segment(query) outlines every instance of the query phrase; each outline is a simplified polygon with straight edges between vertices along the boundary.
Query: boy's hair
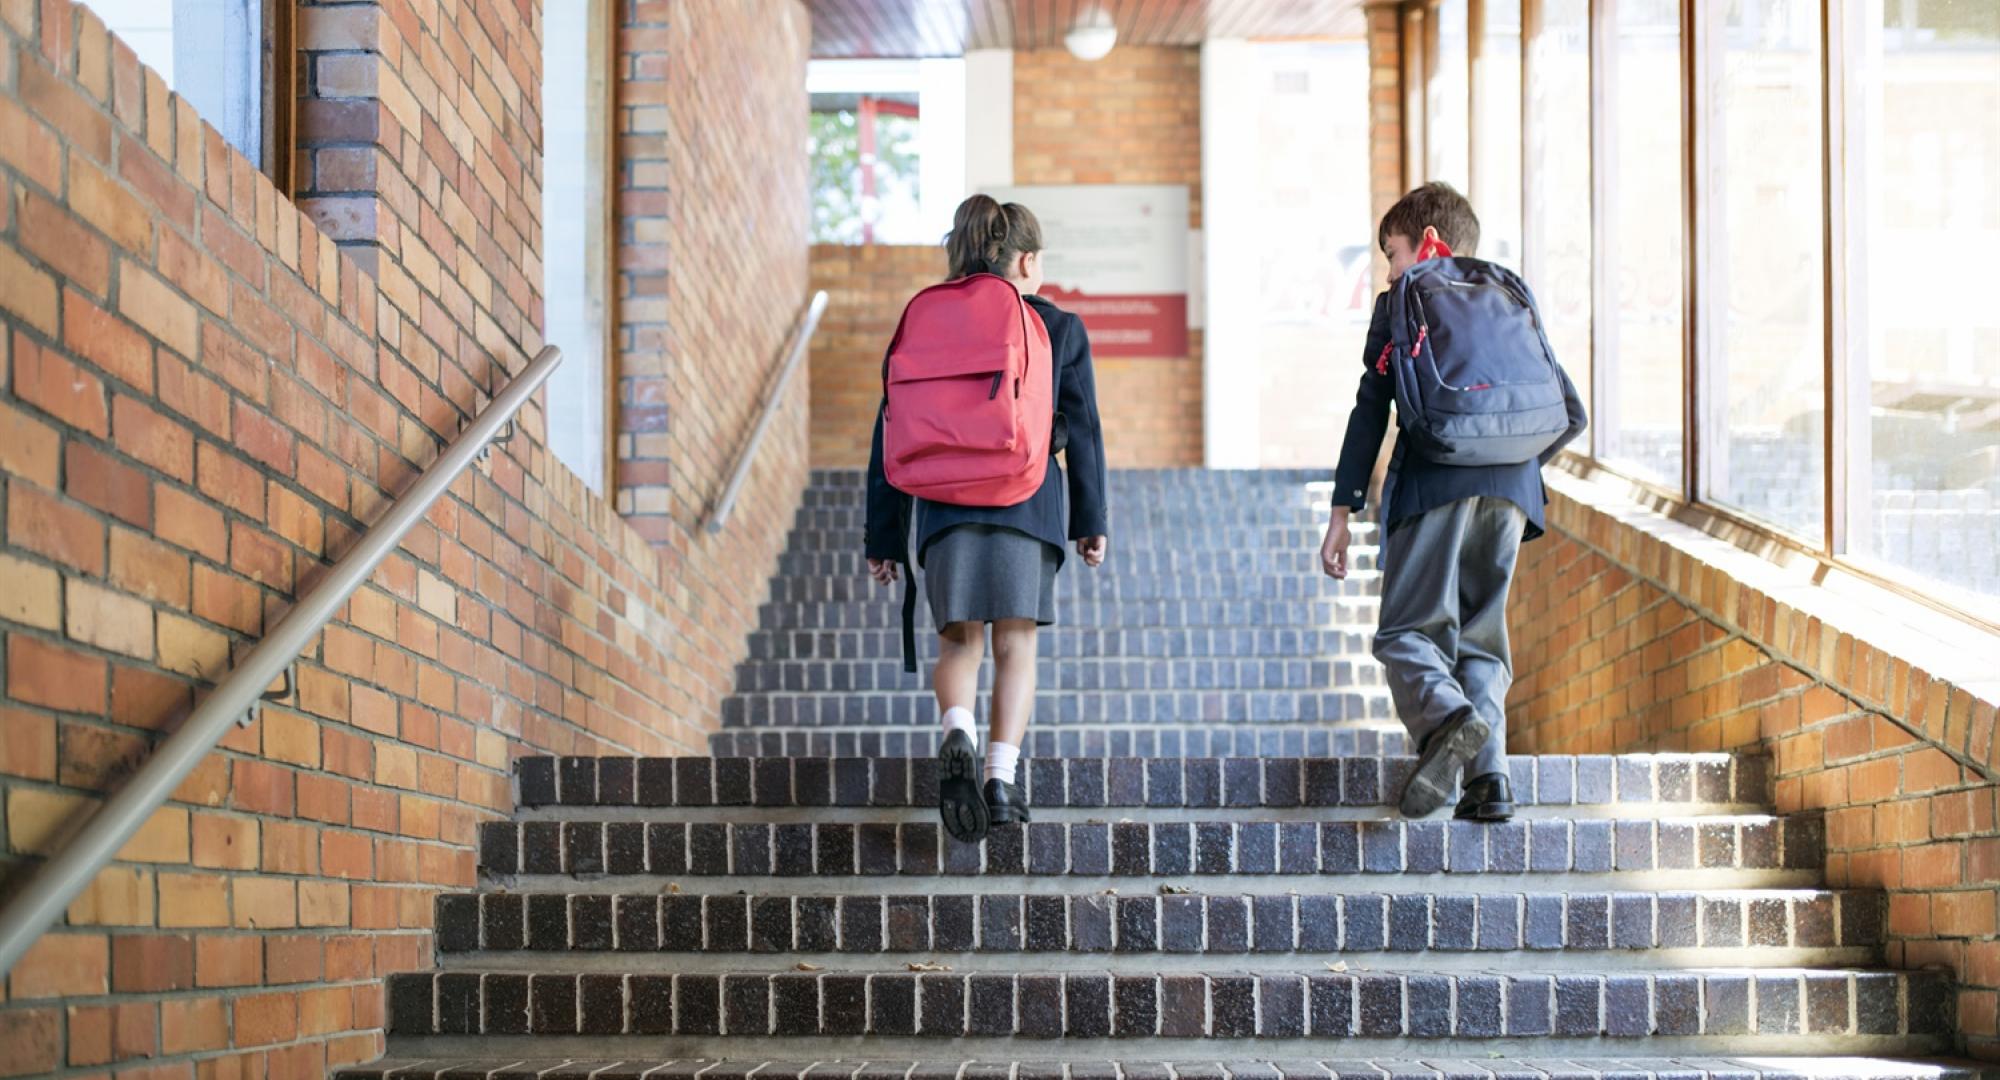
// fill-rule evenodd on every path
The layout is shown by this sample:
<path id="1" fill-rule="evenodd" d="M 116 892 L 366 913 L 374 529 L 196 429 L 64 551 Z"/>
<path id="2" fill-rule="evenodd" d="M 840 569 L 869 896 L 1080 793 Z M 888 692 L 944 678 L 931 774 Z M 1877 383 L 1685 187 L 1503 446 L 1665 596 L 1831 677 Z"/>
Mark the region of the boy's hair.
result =
<path id="1" fill-rule="evenodd" d="M 1469 201 L 1449 184 L 1434 180 L 1408 192 L 1383 215 L 1378 231 L 1378 247 L 1385 248 L 1387 239 L 1392 234 L 1404 236 L 1413 245 L 1420 243 L 1427 226 L 1435 228 L 1440 238 L 1458 255 L 1470 256 L 1476 253 L 1480 232 L 1479 221 Z"/>

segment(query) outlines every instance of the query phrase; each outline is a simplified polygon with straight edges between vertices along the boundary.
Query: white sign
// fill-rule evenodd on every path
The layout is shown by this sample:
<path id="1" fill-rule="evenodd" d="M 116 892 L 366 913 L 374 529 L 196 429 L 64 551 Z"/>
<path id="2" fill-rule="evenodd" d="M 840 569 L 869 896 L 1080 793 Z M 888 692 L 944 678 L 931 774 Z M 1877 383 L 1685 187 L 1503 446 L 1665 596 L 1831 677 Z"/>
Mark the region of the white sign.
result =
<path id="1" fill-rule="evenodd" d="M 1180 358 L 1188 351 L 1190 257 L 1189 192 L 1185 185 L 1049 185 L 996 188 L 987 192 L 1002 202 L 1018 202 L 1036 214 L 1043 231 L 1044 296 L 1081 317 L 1089 333 L 1094 355 L 1110 357 Z"/>

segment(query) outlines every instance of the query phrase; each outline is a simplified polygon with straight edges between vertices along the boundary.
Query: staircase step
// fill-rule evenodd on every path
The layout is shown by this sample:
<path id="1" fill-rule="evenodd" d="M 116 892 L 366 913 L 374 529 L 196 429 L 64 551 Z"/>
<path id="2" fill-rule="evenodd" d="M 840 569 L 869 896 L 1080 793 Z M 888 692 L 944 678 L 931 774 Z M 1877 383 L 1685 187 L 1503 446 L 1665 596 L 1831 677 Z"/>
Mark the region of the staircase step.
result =
<path id="1" fill-rule="evenodd" d="M 1065 598 L 1061 604 L 1063 621 L 1079 625 L 1114 626 L 1129 630 L 1151 628 L 1251 628 L 1277 625 L 1329 627 L 1372 631 L 1377 619 L 1377 603 L 1373 594 L 1359 594 L 1296 600 L 1190 600 L 1168 599 L 1116 600 Z M 759 606 L 760 625 L 764 630 L 813 629 L 876 629 L 901 627 L 900 585 L 895 591 L 883 587 L 879 596 L 865 600 L 765 603 Z M 927 612 L 919 610 L 918 629 L 923 631 L 930 624 Z"/>
<path id="2" fill-rule="evenodd" d="M 1180 548 L 1142 548 L 1126 551 L 1120 547 L 1120 558 L 1077 578 L 1081 581 L 1134 579 L 1144 577 L 1169 578 L 1191 575 L 1216 576 L 1235 579 L 1265 577 L 1323 579 L 1317 548 L 1300 550 L 1227 550 Z M 865 571 L 865 554 L 858 550 L 808 552 L 787 552 L 780 555 L 777 572 L 779 579 L 805 580 L 857 576 Z M 1350 564 L 1356 569 L 1373 570 L 1378 547 L 1356 541 L 1349 546 Z"/>
<path id="3" fill-rule="evenodd" d="M 1377 721 L 1212 726 L 1122 723 L 1107 725 L 1081 724 L 1029 729 L 1022 748 L 1028 758 L 1119 756 L 1169 760 L 1183 756 L 1252 757 L 1402 754 L 1409 742 L 1400 724 Z M 900 757 L 935 753 L 936 729 L 833 726 L 807 729 L 743 728 L 710 735 L 711 753 L 720 756 Z"/>
<path id="4" fill-rule="evenodd" d="M 1462 953 L 1489 964 L 1498 951 L 1601 953 L 1605 950 L 1875 950 L 1883 941 L 1885 906 L 1880 893 L 1808 889 L 1653 893 L 1371 893 L 1083 894 L 757 894 L 459 893 L 439 895 L 435 906 L 437 947 L 445 954 L 533 952 L 538 959 L 552 951 L 795 955 L 904 953 L 1177 954 L 1223 956 L 1231 954 Z"/>
<path id="5" fill-rule="evenodd" d="M 1324 537 L 1327 516 L 1301 514 L 1289 523 L 1242 525 L 1195 525 L 1154 530 L 1120 530 L 1115 520 L 1110 557 L 1116 559 L 1121 553 L 1166 550 L 1232 550 L 1276 553 L 1317 550 Z M 864 550 L 865 536 L 858 515 L 849 522 L 822 522 L 802 514 L 790 535 L 787 549 L 795 553 L 847 552 Z"/>
<path id="6" fill-rule="evenodd" d="M 852 1036 L 1010 1039 L 1342 1039 L 1635 1038 L 1647 1036 L 1723 1036 L 1737 1050 L 1761 1038 L 1948 1035 L 1954 1010 L 1949 979 L 1943 973 L 1771 968 L 1727 968 L 1607 975 L 1585 972 L 1336 972 L 1319 970 L 1150 974 L 877 971 L 716 974 L 437 972 L 399 974 L 388 977 L 388 1027 L 393 1035 L 511 1035 L 804 1037 Z"/>
<path id="7" fill-rule="evenodd" d="M 417 1059 L 393 1058 L 337 1071 L 338 1080 L 1019 1080 L 1987 1080 L 2000 1073 L 1966 1060 L 1762 1056 L 1752 1059 L 1702 1057 L 1496 1058 L 1481 1052 L 1475 1060 L 1426 1059 L 1220 1060 L 1169 1062 L 950 1060 L 924 1062 L 867 1060 L 857 1056 L 848 1061 L 771 1061 L 760 1058 L 691 1060 L 651 1057 L 632 1060 L 551 1058 L 521 1061 L 506 1057 Z"/>
<path id="8" fill-rule="evenodd" d="M 1278 690 L 1056 690 L 1036 693 L 1034 715 L 1037 724 L 1146 723 L 1262 723 L 1266 722 L 1392 720 L 1395 714 L 1386 688 L 1359 686 L 1342 689 Z M 935 726 L 940 721 L 934 692 L 915 685 L 900 689 L 845 694 L 777 692 L 741 693 L 724 701 L 722 727 Z"/>
<path id="9" fill-rule="evenodd" d="M 1038 686 L 1050 693 L 1105 691 L 1307 691 L 1382 686 L 1382 668 L 1372 657 L 1345 659 L 1229 659 L 1043 658 L 1036 664 Z M 923 677 L 906 673 L 899 655 L 873 659 L 813 659 L 745 662 L 737 667 L 737 693 L 801 693 L 836 694 L 907 691 L 914 685 L 921 686 Z M 990 683 L 990 661 L 982 666 L 982 682 Z"/>
<path id="10" fill-rule="evenodd" d="M 1177 602 L 1213 604 L 1257 601 L 1295 602 L 1376 596 L 1379 575 L 1358 569 L 1337 582 L 1315 569 L 1309 573 L 1236 576 L 1179 572 L 1167 575 L 1086 569 L 1058 574 L 1053 592 L 1060 607 L 1069 608 L 1080 604 Z M 767 601 L 780 604 L 819 603 L 886 603 L 900 598 L 900 588 L 880 585 L 858 569 L 850 573 L 773 578 Z"/>
<path id="11" fill-rule="evenodd" d="M 1436 820 L 1294 821 L 1245 820 L 1101 822 L 1055 821 L 997 827 L 979 846 L 949 841 L 935 820 L 859 822 L 643 821 L 501 821 L 480 824 L 480 868 L 489 874 L 735 877 L 965 877 L 1164 877 L 1230 875 L 1322 876 L 1368 874 L 1624 874 L 1663 871 L 1687 872 L 1689 884 L 1790 885 L 1791 881 L 1742 881 L 1736 871 L 1818 871 L 1823 856 L 1824 823 L 1816 817 L 1733 817 L 1519 820 L 1497 825 Z"/>
<path id="12" fill-rule="evenodd" d="M 691 757 L 665 758 L 531 756 L 517 761 L 519 806 L 585 806 L 936 807 L 938 765 L 934 757 Z M 1021 773 L 1023 788 L 1035 808 L 1255 808 L 1384 806 L 1393 802 L 1415 760 L 1403 757 L 1351 756 L 1346 757 L 1030 758 Z M 1725 754 L 1519 755 L 1508 760 L 1516 801 L 1523 806 L 1613 806 L 1631 804 L 1764 805 L 1769 797 L 1769 762 L 1766 758 Z"/>
<path id="13" fill-rule="evenodd" d="M 1374 628 L 1196 627 L 1111 628 L 1060 624 L 1039 630 L 1038 650 L 1045 659 L 1207 659 L 1221 662 L 1238 659 L 1285 661 L 1368 655 Z M 900 626 L 875 628 L 765 629 L 751 634 L 749 656 L 753 660 L 786 659 L 869 660 L 885 658 L 901 661 Z M 934 635 L 918 636 L 919 659 L 934 659 L 938 653 Z"/>

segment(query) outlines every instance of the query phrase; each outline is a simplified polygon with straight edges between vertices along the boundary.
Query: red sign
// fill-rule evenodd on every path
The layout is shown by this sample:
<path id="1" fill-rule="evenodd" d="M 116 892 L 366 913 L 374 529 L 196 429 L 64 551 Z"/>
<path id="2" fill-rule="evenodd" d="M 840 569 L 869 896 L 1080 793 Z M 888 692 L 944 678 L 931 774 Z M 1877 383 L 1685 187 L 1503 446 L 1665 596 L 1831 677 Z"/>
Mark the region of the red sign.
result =
<path id="1" fill-rule="evenodd" d="M 1187 294 L 1095 296 L 1045 284 L 1040 293 L 1061 308 L 1079 316 L 1087 329 L 1093 356 L 1115 358 L 1176 358 L 1188 355 Z"/>

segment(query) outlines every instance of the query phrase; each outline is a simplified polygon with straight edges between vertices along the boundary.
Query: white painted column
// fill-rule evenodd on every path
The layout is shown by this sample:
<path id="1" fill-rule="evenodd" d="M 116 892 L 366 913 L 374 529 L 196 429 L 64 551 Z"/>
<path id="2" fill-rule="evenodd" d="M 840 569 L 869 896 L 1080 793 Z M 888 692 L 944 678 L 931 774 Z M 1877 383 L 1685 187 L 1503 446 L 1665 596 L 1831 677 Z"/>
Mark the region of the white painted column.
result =
<path id="1" fill-rule="evenodd" d="M 949 228 L 957 205 L 971 191 L 966 182 L 968 160 L 966 112 L 968 84 L 965 62 L 959 59 L 936 59 L 919 61 L 919 193 L 921 217 L 928 234 L 924 242 L 940 242 Z"/>
<path id="2" fill-rule="evenodd" d="M 1244 40 L 1211 40 L 1202 46 L 1201 73 L 1202 207 L 1206 289 L 1203 387 L 1205 464 L 1211 468 L 1253 468 L 1259 461 L 1261 330 L 1256 209 L 1257 103 L 1254 47 Z"/>
<path id="3" fill-rule="evenodd" d="M 965 128 L 963 190 L 972 193 L 1014 184 L 1013 94 L 1013 51 L 1002 49 L 969 50 L 964 57 Z"/>

